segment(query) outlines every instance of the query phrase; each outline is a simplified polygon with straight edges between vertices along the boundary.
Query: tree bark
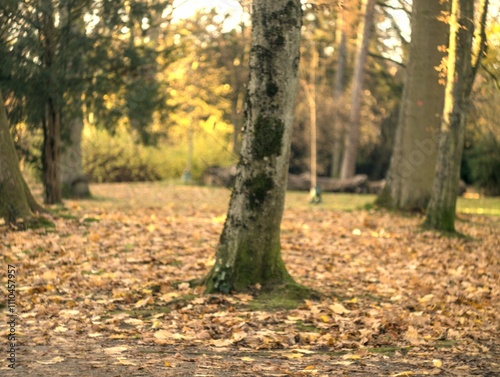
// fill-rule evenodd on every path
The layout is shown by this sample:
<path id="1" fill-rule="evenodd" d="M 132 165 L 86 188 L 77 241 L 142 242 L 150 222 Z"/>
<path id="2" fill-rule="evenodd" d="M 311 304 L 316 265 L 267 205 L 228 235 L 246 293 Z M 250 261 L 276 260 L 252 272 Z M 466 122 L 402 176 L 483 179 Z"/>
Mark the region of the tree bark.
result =
<path id="1" fill-rule="evenodd" d="M 360 120 L 361 116 L 362 92 L 364 81 L 365 66 L 374 15 L 376 0 L 363 0 L 362 5 L 363 20 L 360 24 L 360 30 L 358 34 L 358 42 L 356 59 L 353 78 L 353 88 L 351 100 L 348 129 L 345 135 L 343 158 L 340 177 L 344 179 L 352 177 L 355 173 L 355 168 L 358 146 Z"/>
<path id="2" fill-rule="evenodd" d="M 445 5 L 435 0 L 422 0 L 413 2 L 411 24 L 412 32 L 404 91 L 390 167 L 387 176 L 387 182 L 377 201 L 379 205 L 389 208 L 395 208 L 409 210 L 424 210 L 429 201 L 431 193 L 437 154 L 438 136 L 444 101 L 444 85 L 439 84 L 439 73 L 436 69 L 441 63 L 448 40 L 447 33 L 447 25 L 438 19 L 445 9 Z"/>
<path id="3" fill-rule="evenodd" d="M 35 212 L 40 212 L 44 210 L 37 204 L 30 191 L 22 175 L 19 167 L 19 163 L 15 148 L 9 129 L 2 93 L 0 91 L 0 216 L 8 223 L 15 225 L 21 221 L 25 222 L 30 220 Z"/>
<path id="4" fill-rule="evenodd" d="M 428 206 L 424 226 L 432 229 L 451 232 L 455 231 L 454 224 L 460 174 L 461 159 L 463 150 L 466 120 L 469 98 L 475 76 L 476 68 L 481 60 L 481 53 L 476 54 L 474 66 L 472 62 L 473 52 L 474 18 L 474 2 L 467 0 L 453 0 L 450 21 L 450 36 L 447 69 L 447 81 L 445 93 L 445 100 L 435 175 L 431 199 Z M 482 1 L 483 15 L 487 13 L 488 1 Z M 480 17 L 482 23 L 480 27 L 484 29 L 485 17 Z M 485 41 L 481 40 L 480 46 L 484 45 Z M 484 47 L 480 47 L 481 52 Z"/>
<path id="5" fill-rule="evenodd" d="M 314 203 L 319 203 L 321 199 L 317 182 L 317 111 L 316 88 L 316 72 L 319 61 L 319 55 L 314 40 L 311 44 L 311 57 L 309 71 L 309 82 L 304 82 L 303 86 L 308 104 L 309 110 L 310 134 L 310 200 Z"/>
<path id="6" fill-rule="evenodd" d="M 298 77 L 300 35 L 302 10 L 300 0 L 278 0 L 274 1 L 254 0 L 252 14 L 252 46 L 250 56 L 250 73 L 240 160 L 226 220 L 216 252 L 216 263 L 205 280 L 208 292 L 245 291 L 257 284 L 270 291 L 277 286 L 295 284 L 285 267 L 280 250 L 280 225 L 283 212 L 290 150 L 294 102 Z"/>
<path id="7" fill-rule="evenodd" d="M 344 80 L 347 61 L 347 50 L 346 33 L 343 29 L 343 18 L 342 13 L 339 16 L 339 28 L 338 35 L 339 45 L 338 50 L 337 63 L 334 80 L 333 99 L 335 108 L 332 122 L 333 124 L 333 142 L 332 157 L 331 178 L 338 178 L 340 175 L 341 164 L 342 158 L 342 144 L 344 131 L 344 127 L 341 120 L 341 115 L 343 106 L 341 104 L 343 98 L 344 88 Z"/>
<path id="8" fill-rule="evenodd" d="M 42 14 L 43 52 L 43 62 L 44 66 L 47 71 L 47 96 L 45 104 L 43 123 L 44 138 L 43 142 L 42 159 L 42 170 L 43 182 L 45 189 L 44 202 L 49 205 L 62 202 L 62 196 L 60 172 L 60 150 L 61 128 L 61 99 L 58 93 L 55 64 L 56 66 L 56 37 L 54 9 L 51 0 L 42 0 Z"/>
<path id="9" fill-rule="evenodd" d="M 68 128 L 69 134 L 65 142 L 61 152 L 61 169 L 62 195 L 68 198 L 85 198 L 91 196 L 87 178 L 83 170 L 82 153 L 81 143 L 82 141 L 82 134 L 84 126 L 83 119 L 83 114 L 80 113 L 74 116 L 68 123 Z"/>

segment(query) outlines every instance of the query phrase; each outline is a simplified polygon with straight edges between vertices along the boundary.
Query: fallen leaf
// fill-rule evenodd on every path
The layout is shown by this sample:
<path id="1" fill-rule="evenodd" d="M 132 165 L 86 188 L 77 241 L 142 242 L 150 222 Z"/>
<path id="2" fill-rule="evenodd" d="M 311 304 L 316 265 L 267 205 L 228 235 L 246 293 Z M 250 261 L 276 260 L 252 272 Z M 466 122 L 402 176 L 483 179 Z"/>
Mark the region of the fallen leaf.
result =
<path id="1" fill-rule="evenodd" d="M 342 304 L 338 303 L 335 303 L 329 306 L 329 308 L 336 314 L 340 314 L 338 315 L 350 313 L 350 310 L 346 309 Z"/>
<path id="2" fill-rule="evenodd" d="M 441 368 L 443 363 L 442 362 L 442 361 L 438 359 L 434 359 L 433 361 L 433 365 L 438 368 Z"/>
<path id="3" fill-rule="evenodd" d="M 49 365 L 59 363 L 64 361 L 65 359 L 63 357 L 57 356 L 50 360 L 44 361 L 37 361 L 37 363 L 45 365 Z"/>

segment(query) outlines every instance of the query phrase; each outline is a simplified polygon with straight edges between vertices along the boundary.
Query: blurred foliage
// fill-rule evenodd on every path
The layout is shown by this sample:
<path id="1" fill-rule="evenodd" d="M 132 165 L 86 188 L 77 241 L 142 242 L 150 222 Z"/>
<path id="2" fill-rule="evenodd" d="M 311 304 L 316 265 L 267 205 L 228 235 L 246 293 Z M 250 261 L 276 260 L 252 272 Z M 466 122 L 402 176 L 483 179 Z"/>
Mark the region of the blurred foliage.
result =
<path id="1" fill-rule="evenodd" d="M 180 178 L 186 166 L 187 143 L 159 143 L 155 146 L 141 144 L 139 134 L 129 132 L 126 127 L 120 127 L 112 134 L 107 130 L 90 126 L 87 126 L 84 131 L 82 148 L 84 170 L 92 182 L 115 182 L 169 180 L 176 180 Z M 193 179 L 198 180 L 206 167 L 214 165 L 227 166 L 235 163 L 233 156 L 219 141 L 220 136 L 202 127 L 194 133 L 194 152 L 192 173 Z"/>
<path id="2" fill-rule="evenodd" d="M 192 175 L 196 180 L 209 165 L 229 165 L 236 162 L 244 118 L 244 108 L 250 44 L 250 25 L 231 21 L 230 16 L 211 11 L 201 11 L 188 18 L 172 21 L 172 1 L 164 0 L 81 2 L 73 0 L 67 3 L 79 23 L 64 36 L 65 53 L 61 50 L 58 72 L 57 83 L 68 114 L 81 101 L 86 126 L 83 140 L 84 168 L 92 182 L 179 179 L 187 166 L 188 144 L 192 134 L 193 146 Z M 407 55 L 408 37 L 398 26 L 407 13 L 383 6 L 381 2 L 377 8 L 375 33 L 370 45 L 361 118 L 360 146 L 356 172 L 367 174 L 373 179 L 383 179 L 390 160 Z M 34 56 L 40 55 L 40 45 L 36 43 L 36 29 L 22 28 L 22 16 L 28 16 L 18 1 L 6 0 L 0 5 L 0 61 L 0 85 L 5 89 L 7 105 L 17 148 L 25 164 L 39 166 L 41 139 L 38 122 L 43 115 L 39 103 L 43 103 L 45 74 L 34 67 Z M 338 56 L 339 7 L 314 8 L 305 6 L 300 79 L 308 83 L 312 45 L 319 51 L 319 63 L 316 74 L 318 146 L 318 174 L 325 176 L 330 172 L 334 138 L 332 121 L 336 106 L 340 108 L 340 121 L 346 124 L 349 107 L 350 81 L 355 50 L 356 31 L 359 18 L 358 0 L 347 0 L 343 9 L 347 38 L 347 61 L 343 99 L 333 104 L 332 95 Z M 462 173 L 462 178 L 490 194 L 499 194 L 499 157 L 500 134 L 497 115 L 500 111 L 500 25 L 495 21 L 488 29 L 489 48 L 478 76 L 471 103 Z M 297 92 L 290 172 L 301 173 L 309 171 L 310 147 L 309 111 L 303 89 Z M 7 38 L 23 31 L 22 38 Z"/>
<path id="3" fill-rule="evenodd" d="M 472 183 L 486 195 L 500 195 L 500 124 L 498 118 L 500 110 L 500 23 L 496 22 L 491 24 L 488 30 L 488 51 L 482 63 L 482 68 L 479 72 L 471 99 L 471 108 L 468 120 L 465 147 L 465 152 L 462 166 L 463 178 Z"/>

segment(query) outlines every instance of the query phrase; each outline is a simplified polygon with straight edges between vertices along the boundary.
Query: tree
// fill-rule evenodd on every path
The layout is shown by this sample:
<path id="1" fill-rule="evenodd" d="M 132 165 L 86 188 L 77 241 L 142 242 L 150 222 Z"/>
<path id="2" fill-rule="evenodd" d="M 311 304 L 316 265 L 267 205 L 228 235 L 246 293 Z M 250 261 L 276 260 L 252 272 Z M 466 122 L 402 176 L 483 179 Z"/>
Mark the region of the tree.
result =
<path id="1" fill-rule="evenodd" d="M 341 105 L 345 88 L 344 80 L 347 61 L 347 38 L 344 23 L 344 13 L 342 10 L 338 17 L 337 39 L 338 45 L 338 54 L 334 80 L 333 95 L 334 107 L 335 105 L 333 120 L 333 144 L 332 157 L 331 178 L 338 178 L 340 174 L 342 153 L 342 138 L 344 130 L 341 121 Z"/>
<path id="2" fill-rule="evenodd" d="M 309 110 L 310 140 L 310 178 L 311 176 L 310 199 L 311 203 L 317 203 L 321 202 L 320 190 L 317 181 L 317 116 L 316 73 L 318 66 L 319 58 L 319 54 L 313 38 L 311 45 L 311 54 L 309 70 L 309 82 L 304 81 L 302 84 L 308 104 Z"/>
<path id="3" fill-rule="evenodd" d="M 469 99 L 475 76 L 485 49 L 485 31 L 488 0 L 479 1 L 480 21 L 475 41 L 476 45 L 475 52 L 473 46 L 475 25 L 474 2 L 467 0 L 453 0 L 451 9 L 449 50 L 447 64 L 447 79 L 443 115 L 440 130 L 440 135 L 434 182 L 430 201 L 427 210 L 424 226 L 437 230 L 455 232 L 454 223 L 461 163 L 464 144 L 465 126 Z"/>
<path id="4" fill-rule="evenodd" d="M 239 164 L 225 224 L 217 247 L 215 265 L 205 279 L 207 292 L 245 291 L 257 284 L 269 290 L 278 286 L 296 286 L 286 269 L 280 252 L 280 226 L 284 205 L 290 149 L 294 101 L 298 78 L 300 33 L 302 12 L 300 0 L 279 0 L 275 1 L 255 0 L 253 4 L 252 21 L 252 44 L 250 56 L 250 74 L 245 112 L 245 123 Z"/>
<path id="5" fill-rule="evenodd" d="M 3 97 L 0 90 L 0 217 L 9 223 L 14 225 L 20 222 L 30 221 L 34 213 L 43 211 L 42 207 L 37 204 L 30 191 L 21 173 L 17 156 L 13 141 L 9 131 L 8 121 Z"/>
<path id="6" fill-rule="evenodd" d="M 410 210 L 424 210 L 428 203 L 431 192 L 437 153 L 437 140 L 444 100 L 444 86 L 439 81 L 439 72 L 435 69 L 441 64 L 447 42 L 447 24 L 440 19 L 446 6 L 441 2 L 433 0 L 420 0 L 413 3 L 411 22 L 411 40 L 402 103 L 400 109 L 398 125 L 386 184 L 381 194 L 377 200 L 377 204 L 390 208 L 396 208 Z"/>
<path id="7" fill-rule="evenodd" d="M 362 9 L 363 19 L 360 23 L 358 37 L 358 42 L 356 59 L 353 78 L 352 80 L 353 84 L 348 128 L 345 135 L 344 150 L 340 177 L 344 179 L 354 176 L 355 172 L 355 166 L 358 148 L 359 128 L 361 113 L 361 98 L 364 81 L 365 64 L 368 51 L 368 47 L 374 15 L 376 0 L 363 0 L 362 5 Z"/>

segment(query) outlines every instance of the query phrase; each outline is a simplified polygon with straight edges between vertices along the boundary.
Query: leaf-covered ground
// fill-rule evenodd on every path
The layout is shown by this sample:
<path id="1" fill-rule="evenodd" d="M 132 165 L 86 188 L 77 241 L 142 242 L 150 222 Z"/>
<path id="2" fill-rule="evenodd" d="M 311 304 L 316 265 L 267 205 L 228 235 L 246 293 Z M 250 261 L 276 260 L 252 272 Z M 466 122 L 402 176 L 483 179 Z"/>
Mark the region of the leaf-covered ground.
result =
<path id="1" fill-rule="evenodd" d="M 189 281 L 204 276 L 213 262 L 214 252 L 223 224 L 229 196 L 228 190 L 169 186 L 162 184 L 108 184 L 91 187 L 96 199 L 88 201 L 68 201 L 65 208 L 55 208 L 55 228 L 14 232 L 0 225 L 0 254 L 2 258 L 1 295 L 7 297 L 7 264 L 16 265 L 16 332 L 18 347 L 15 370 L 8 369 L 6 336 L 2 336 L 0 375 L 5 376 L 351 376 L 500 376 L 500 261 L 500 216 L 461 215 L 456 228 L 468 237 L 449 238 L 418 228 L 423 218 L 371 210 L 342 211 L 326 209 L 340 197 L 329 195 L 322 206 L 300 205 L 289 203 L 282 223 L 282 249 L 287 268 L 297 281 L 322 293 L 321 301 L 308 301 L 294 308 L 279 297 L 266 302 L 245 294 L 231 296 L 205 295 L 200 287 L 190 287 Z M 3 315 L 0 330 L 3 335 L 9 330 Z"/>

